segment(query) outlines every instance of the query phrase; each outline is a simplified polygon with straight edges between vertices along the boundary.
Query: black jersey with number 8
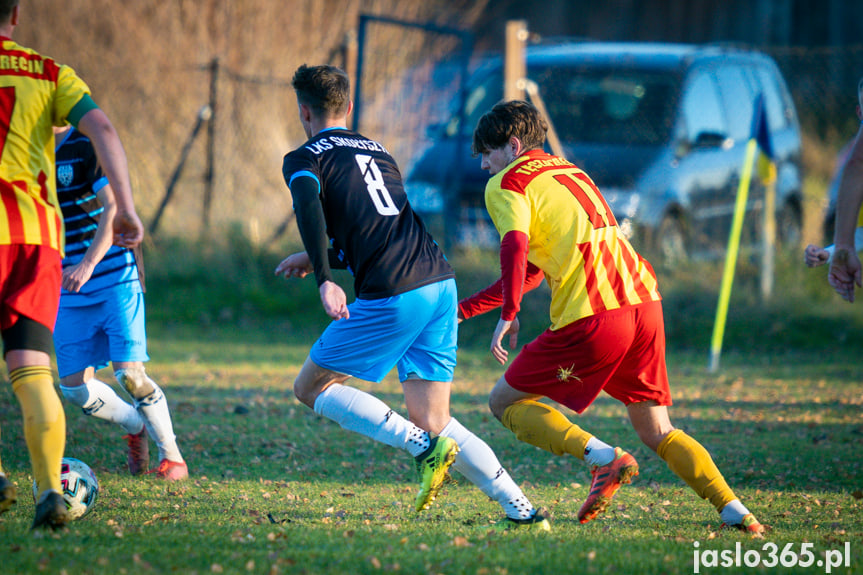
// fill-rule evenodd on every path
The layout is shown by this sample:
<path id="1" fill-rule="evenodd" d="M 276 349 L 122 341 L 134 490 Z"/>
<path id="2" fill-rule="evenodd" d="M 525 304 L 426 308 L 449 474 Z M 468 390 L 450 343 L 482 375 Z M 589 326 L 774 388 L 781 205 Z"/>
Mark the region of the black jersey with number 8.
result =
<path id="1" fill-rule="evenodd" d="M 395 161 L 382 145 L 350 130 L 338 128 L 321 131 L 284 158 L 283 171 L 286 183 L 300 175 L 307 175 L 317 179 L 329 238 L 340 259 L 345 262 L 353 275 L 356 297 L 363 299 L 377 299 L 391 296 L 446 279 L 454 277 L 454 272 L 421 220 L 412 210 L 405 193 L 400 172 Z"/>

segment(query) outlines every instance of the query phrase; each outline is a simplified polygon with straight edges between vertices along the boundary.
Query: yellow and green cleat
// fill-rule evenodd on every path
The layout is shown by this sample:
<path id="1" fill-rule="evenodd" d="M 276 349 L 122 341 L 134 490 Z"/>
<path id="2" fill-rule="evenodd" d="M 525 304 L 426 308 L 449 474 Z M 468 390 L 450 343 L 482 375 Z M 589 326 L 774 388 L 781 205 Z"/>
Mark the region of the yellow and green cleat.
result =
<path id="1" fill-rule="evenodd" d="M 430 447 L 424 452 L 415 458 L 417 471 L 420 481 L 420 489 L 416 499 L 416 512 L 428 509 L 436 496 L 447 475 L 447 471 L 454 461 L 459 448 L 454 439 L 438 436 L 431 439 Z"/>
<path id="2" fill-rule="evenodd" d="M 530 531 L 538 533 L 541 532 L 551 532 L 551 527 L 549 521 L 542 513 L 536 512 L 532 517 L 525 519 L 515 519 L 507 517 L 500 521 L 496 522 L 489 527 L 490 530 L 502 533 L 507 533 L 515 531 L 522 532 Z"/>

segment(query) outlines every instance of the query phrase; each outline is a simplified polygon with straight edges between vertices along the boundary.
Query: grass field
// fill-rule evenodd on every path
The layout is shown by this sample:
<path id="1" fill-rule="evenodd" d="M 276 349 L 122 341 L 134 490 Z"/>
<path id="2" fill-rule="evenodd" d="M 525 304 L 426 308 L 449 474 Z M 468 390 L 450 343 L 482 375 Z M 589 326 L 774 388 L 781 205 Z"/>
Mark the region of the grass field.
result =
<path id="1" fill-rule="evenodd" d="M 193 476 L 186 483 L 172 484 L 127 476 L 121 430 L 66 406 L 68 429 L 66 454 L 91 464 L 101 481 L 101 494 L 95 510 L 64 534 L 28 533 L 33 511 L 28 462 L 17 405 L 7 381 L 0 388 L 3 464 L 23 496 L 14 510 L 0 517 L 0 573 L 131 573 L 369 573 L 442 574 L 693 573 L 697 553 L 701 573 L 826 573 L 829 559 L 832 573 L 863 573 L 863 364 L 859 361 L 863 329 L 860 312 L 819 293 L 826 286 L 790 271 L 776 303 L 762 306 L 746 298 L 746 278 L 730 322 L 720 373 L 708 374 L 705 369 L 714 295 L 694 290 L 692 277 L 677 277 L 665 284 L 670 374 L 675 401 L 671 420 L 707 446 L 736 493 L 772 531 L 763 541 L 718 529 L 718 515 L 669 471 L 660 459 L 637 441 L 621 405 L 603 396 L 578 420 L 582 426 L 608 442 L 629 449 L 641 463 L 641 474 L 621 491 L 606 515 L 581 526 L 575 516 L 589 488 L 589 471 L 581 460 L 559 457 L 519 442 L 488 413 L 485 397 L 500 371 L 485 350 L 494 323 L 483 317 L 464 324 L 452 408 L 456 417 L 488 442 L 534 503 L 547 509 L 553 519 L 551 534 L 490 534 L 485 527 L 501 517 L 499 508 L 457 474 L 428 512 L 412 511 L 416 485 L 410 456 L 344 431 L 297 402 L 289 389 L 309 346 L 325 322 L 310 282 L 285 286 L 264 277 L 275 264 L 265 258 L 229 262 L 230 278 L 202 264 L 191 269 L 152 266 L 149 295 L 151 374 L 163 386 L 172 407 L 175 429 Z M 525 302 L 526 337 L 542 329 L 545 300 L 541 292 Z M 380 385 L 358 383 L 405 413 L 398 382 L 392 375 Z M 466 291 L 482 284 L 490 273 L 471 260 L 454 260 L 468 270 L 459 284 Z M 775 562 L 776 567 L 721 567 L 722 551 L 733 561 L 739 545 L 740 560 Z M 811 551 L 811 567 L 791 566 Z"/>

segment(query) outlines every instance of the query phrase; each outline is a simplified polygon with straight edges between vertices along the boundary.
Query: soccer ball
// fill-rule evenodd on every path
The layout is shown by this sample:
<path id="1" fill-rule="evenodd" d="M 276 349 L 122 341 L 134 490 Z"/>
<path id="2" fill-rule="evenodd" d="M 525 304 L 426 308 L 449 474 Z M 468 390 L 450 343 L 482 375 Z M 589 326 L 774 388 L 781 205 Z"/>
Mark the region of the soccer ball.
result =
<path id="1" fill-rule="evenodd" d="M 61 465 L 61 475 L 60 475 L 62 495 L 65 501 L 71 520 L 79 519 L 88 514 L 96 503 L 99 491 L 98 481 L 93 470 L 85 463 L 75 458 L 63 457 Z M 33 485 L 34 498 L 38 497 L 36 481 Z"/>

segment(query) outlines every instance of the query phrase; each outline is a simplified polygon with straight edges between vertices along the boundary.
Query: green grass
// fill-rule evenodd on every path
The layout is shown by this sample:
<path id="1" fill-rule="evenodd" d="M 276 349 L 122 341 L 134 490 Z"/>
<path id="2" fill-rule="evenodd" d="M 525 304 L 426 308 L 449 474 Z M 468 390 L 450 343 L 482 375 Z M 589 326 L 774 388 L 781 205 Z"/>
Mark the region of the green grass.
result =
<path id="1" fill-rule="evenodd" d="M 781 271 L 775 301 L 763 306 L 747 288 L 754 280 L 742 274 L 732 308 L 720 373 L 708 374 L 705 368 L 715 297 L 712 267 L 661 277 L 669 335 L 668 363 L 674 398 L 672 421 L 705 444 L 739 497 L 773 530 L 766 541 L 718 530 L 718 516 L 637 439 L 620 404 L 602 396 L 577 422 L 607 442 L 629 449 L 641 463 L 641 474 L 620 492 L 607 514 L 582 526 L 575 517 L 589 487 L 589 471 L 583 461 L 554 455 L 519 442 L 487 412 L 487 393 L 501 372 L 486 351 L 495 318 L 484 317 L 464 323 L 451 411 L 489 444 L 529 497 L 552 514 L 553 531 L 548 535 L 487 533 L 484 527 L 501 516 L 498 507 L 462 478 L 446 488 L 430 510 L 419 515 L 412 510 L 416 485 L 410 456 L 344 431 L 297 402 L 289 389 L 312 341 L 325 323 L 312 281 L 288 283 L 268 278 L 280 256 L 237 249 L 229 256 L 177 246 L 149 257 L 148 304 L 151 360 L 147 369 L 167 392 L 181 449 L 189 462 L 192 480 L 176 485 L 126 475 L 122 430 L 66 406 L 68 428 L 66 454 L 90 463 L 101 481 L 101 494 L 93 513 L 62 534 L 27 532 L 33 515 L 27 454 L 17 404 L 7 381 L 0 385 L 3 465 L 23 495 L 14 510 L 0 517 L 0 573 L 49 573 L 430 573 L 512 574 L 531 573 L 693 573 L 694 542 L 700 551 L 759 550 L 766 560 L 765 542 L 799 552 L 803 543 L 811 543 L 817 560 L 851 542 L 851 567 L 834 568 L 832 573 L 863 573 L 863 416 L 863 367 L 859 360 L 863 330 L 859 305 L 849 306 L 830 296 L 822 275 L 787 264 Z M 458 253 L 453 259 L 464 294 L 483 286 L 494 274 L 494 256 Z M 523 343 L 544 328 L 548 293 L 539 290 L 525 299 Z M 355 382 L 405 413 L 398 381 L 392 375 L 379 385 Z M 807 568 L 701 568 L 701 572 L 824 573 L 824 566 Z M 249 306 L 244 295 L 254 292 L 262 303 Z M 232 268 L 238 258 L 246 258 L 241 273 Z"/>

